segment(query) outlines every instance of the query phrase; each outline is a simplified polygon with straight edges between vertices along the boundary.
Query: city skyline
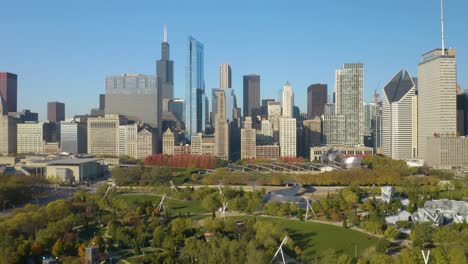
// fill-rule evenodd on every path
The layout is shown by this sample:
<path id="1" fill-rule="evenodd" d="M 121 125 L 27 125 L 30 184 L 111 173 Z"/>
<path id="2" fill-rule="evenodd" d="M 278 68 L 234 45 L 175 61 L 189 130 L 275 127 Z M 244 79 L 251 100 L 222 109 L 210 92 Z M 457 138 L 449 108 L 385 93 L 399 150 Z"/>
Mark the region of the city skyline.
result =
<path id="1" fill-rule="evenodd" d="M 215 26 L 210 24 L 218 17 L 210 16 L 190 25 L 180 22 L 190 18 L 189 6 L 185 9 L 164 3 L 161 10 L 176 10 L 173 18 L 162 14 L 157 18 L 143 12 L 142 17 L 131 23 L 131 27 L 125 25 L 120 29 L 131 36 L 141 31 L 146 44 L 140 43 L 129 45 L 127 40 L 114 39 L 120 33 L 114 28 L 106 29 L 104 24 L 97 24 L 93 32 L 85 30 L 89 23 L 95 22 L 98 11 L 105 7 L 98 4 L 90 15 L 90 20 L 79 25 L 72 23 L 71 18 L 58 16 L 47 18 L 48 9 L 40 17 L 34 16 L 36 24 L 29 28 L 23 27 L 30 19 L 17 12 L 5 12 L 15 14 L 16 18 L 6 13 L 0 20 L 6 19 L 6 25 L 20 18 L 24 20 L 7 29 L 12 37 L 9 43 L 0 43 L 0 70 L 18 74 L 18 110 L 27 108 L 40 113 L 41 120 L 45 119 L 46 101 L 61 101 L 67 105 L 67 119 L 76 114 L 88 113 L 89 109 L 98 105 L 98 94 L 103 92 L 105 76 L 133 72 L 154 75 L 154 61 L 159 58 L 163 24 L 167 24 L 170 37 L 171 57 L 174 61 L 174 81 L 175 97 L 184 98 L 186 49 L 184 48 L 187 36 L 192 35 L 206 45 L 205 50 L 206 61 L 205 70 L 206 87 L 216 87 L 219 82 L 218 68 L 221 63 L 229 63 L 232 68 L 232 85 L 240 99 L 237 105 L 242 105 L 242 76 L 253 72 L 262 76 L 261 98 L 274 98 L 275 91 L 280 90 L 285 81 L 289 80 L 299 94 L 305 94 L 308 86 L 313 83 L 326 83 L 332 89 L 335 69 L 344 63 L 361 62 L 366 66 L 365 85 L 365 101 L 371 101 L 373 90 L 381 91 L 385 82 L 397 69 L 406 68 L 417 78 L 417 65 L 420 61 L 420 56 L 429 50 L 440 47 L 439 1 L 407 3 L 404 9 L 396 3 L 373 3 L 369 1 L 360 5 L 345 3 L 340 6 L 321 4 L 315 8 L 325 11 L 337 8 L 334 22 L 320 14 L 312 21 L 294 16 L 289 22 L 279 25 L 277 21 L 266 27 L 270 20 L 264 13 L 254 20 L 256 30 L 241 32 L 237 28 L 242 26 L 232 22 L 223 22 Z M 462 13 L 468 5 L 460 0 L 446 3 L 445 9 L 446 17 L 447 47 L 466 47 L 468 40 L 463 31 L 464 17 Z M 461 49 L 457 57 L 459 72 L 458 81 L 465 90 L 468 86 L 466 73 L 467 55 Z M 419 7 L 424 2 L 425 14 L 395 22 L 389 15 L 394 8 L 403 16 Z M 356 26 L 348 32 L 337 31 L 341 23 L 354 13 L 365 15 L 351 23 Z M 251 39 L 253 33 L 265 29 L 259 39 L 246 46 L 239 39 L 246 37 Z M 69 41 L 79 37 L 85 39 L 96 37 L 97 42 L 81 43 L 84 49 Z M 281 12 L 286 7 L 279 3 L 273 3 L 266 8 L 273 14 Z M 310 7 L 304 2 L 287 8 L 299 14 Z M 20 40 L 37 37 L 34 47 L 24 46 Z M 302 112 L 306 111 L 306 101 L 303 95 L 296 100 Z M 412 38 L 401 45 L 392 40 L 397 36 L 407 36 Z M 325 39 L 324 44 L 310 44 L 309 40 L 319 35 Z M 38 30 L 44 34 L 39 36 L 32 32 L 37 25 L 57 30 Z M 341 44 L 333 42 L 346 39 L 353 31 L 358 37 Z M 276 43 L 286 32 L 291 44 Z M 252 16 L 261 6 L 256 2 L 246 15 Z M 59 9 L 65 14 L 71 12 L 64 6 L 58 4 L 49 10 Z M 13 3 L 7 3 L 5 9 L 13 11 L 20 7 Z M 63 31 L 65 26 L 71 26 L 75 35 Z M 113 41 L 109 43 L 103 40 L 98 34 L 110 37 Z M 35 9 L 34 4 L 25 10 L 23 14 L 28 14 Z M 120 15 L 118 10 L 115 15 L 105 14 L 112 20 Z M 215 28 L 225 26 L 229 35 Z M 123 55 L 116 60 L 111 55 L 116 52 Z M 285 60 L 293 59 L 295 63 L 282 65 Z M 60 48 L 50 42 L 58 39 Z M 80 79 L 73 78 L 80 71 Z M 320 22 L 318 26 L 314 24 L 316 18 Z M 86 3 L 76 8 L 80 11 Z M 34 68 L 40 62 L 45 64 Z M 83 55 L 79 57 L 71 51 Z M 370 19 L 374 23 L 365 23 Z M 53 77 L 60 71 L 59 77 Z M 142 27 L 135 31 L 135 26 Z M 375 19 L 377 13 L 380 17 Z"/>

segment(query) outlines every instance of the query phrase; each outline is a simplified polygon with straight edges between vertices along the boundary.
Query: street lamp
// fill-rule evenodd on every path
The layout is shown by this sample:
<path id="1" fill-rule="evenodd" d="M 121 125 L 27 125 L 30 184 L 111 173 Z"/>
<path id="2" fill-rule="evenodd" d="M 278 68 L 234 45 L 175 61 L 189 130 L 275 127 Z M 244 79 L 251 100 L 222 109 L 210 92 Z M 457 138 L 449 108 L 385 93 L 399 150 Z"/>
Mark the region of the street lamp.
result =
<path id="1" fill-rule="evenodd" d="M 7 210 L 6 209 L 6 205 L 9 201 L 10 200 L 5 200 L 3 203 L 3 211 Z"/>

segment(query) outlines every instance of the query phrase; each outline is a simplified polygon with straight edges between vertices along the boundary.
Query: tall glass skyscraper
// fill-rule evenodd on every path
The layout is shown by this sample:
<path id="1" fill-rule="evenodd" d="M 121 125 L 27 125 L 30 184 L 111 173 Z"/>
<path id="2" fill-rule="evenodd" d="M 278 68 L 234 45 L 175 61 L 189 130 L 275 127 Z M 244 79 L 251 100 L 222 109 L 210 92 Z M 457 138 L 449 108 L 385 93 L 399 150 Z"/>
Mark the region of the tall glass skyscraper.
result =
<path id="1" fill-rule="evenodd" d="M 206 112 L 204 115 L 205 107 L 205 94 L 204 71 L 204 45 L 191 36 L 188 37 L 188 58 L 186 70 L 186 83 L 185 106 L 185 125 L 187 132 L 186 137 L 189 138 L 194 135 L 205 130 L 206 120 Z"/>

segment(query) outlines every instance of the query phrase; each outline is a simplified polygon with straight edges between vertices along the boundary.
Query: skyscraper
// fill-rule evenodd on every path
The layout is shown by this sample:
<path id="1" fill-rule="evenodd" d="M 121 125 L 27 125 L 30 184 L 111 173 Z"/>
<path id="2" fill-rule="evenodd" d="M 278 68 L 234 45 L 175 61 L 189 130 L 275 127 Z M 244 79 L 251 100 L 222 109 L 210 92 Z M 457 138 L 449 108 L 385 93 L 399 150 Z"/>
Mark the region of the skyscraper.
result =
<path id="1" fill-rule="evenodd" d="M 314 119 L 315 117 L 319 117 L 325 113 L 325 106 L 327 103 L 328 91 L 327 84 L 311 84 L 307 89 L 307 118 L 310 119 Z"/>
<path id="2" fill-rule="evenodd" d="M 353 145 L 364 145 L 364 122 L 363 99 L 364 82 L 363 77 L 363 73 L 364 71 L 362 63 L 353 63 L 351 64 L 344 64 L 342 68 L 336 71 L 336 111 L 336 115 L 345 115 L 345 123 L 346 135 L 345 140 L 340 144 Z"/>
<path id="3" fill-rule="evenodd" d="M 223 89 L 227 89 L 232 87 L 231 76 L 231 68 L 229 64 L 221 64 L 220 67 L 220 83 L 219 88 Z"/>
<path id="4" fill-rule="evenodd" d="M 105 114 L 123 115 L 130 120 L 144 122 L 156 128 L 160 128 L 161 117 L 161 113 L 159 110 L 158 91 L 155 76 L 151 75 L 135 74 L 121 74 L 123 75 L 109 76 L 106 77 Z"/>
<path id="5" fill-rule="evenodd" d="M 423 55 L 422 61 L 418 66 L 418 154 L 419 158 L 425 160 L 427 157 L 427 143 L 429 138 L 435 135 L 456 135 L 457 128 L 456 101 L 456 49 L 448 49 L 444 52 L 440 49 L 436 49 Z"/>
<path id="6" fill-rule="evenodd" d="M 249 116 L 253 117 L 256 115 L 256 111 L 259 111 L 260 107 L 260 76 L 253 74 L 243 76 L 243 106 L 244 116 Z"/>
<path id="7" fill-rule="evenodd" d="M 414 131 L 413 124 L 413 99 L 416 95 L 416 85 L 408 71 L 404 71 L 402 70 L 393 77 L 385 86 L 383 90 L 383 113 L 382 117 L 383 129 L 383 154 L 399 160 L 411 159 L 413 150 L 413 135 Z"/>
<path id="8" fill-rule="evenodd" d="M 252 122 L 251 117 L 245 117 L 244 126 L 245 127 L 241 129 L 241 159 L 251 159 L 256 157 L 256 130 L 252 128 Z"/>
<path id="9" fill-rule="evenodd" d="M 48 121 L 53 122 L 57 122 L 64 121 L 65 119 L 65 104 L 60 102 L 48 102 L 47 108 L 48 110 Z"/>
<path id="10" fill-rule="evenodd" d="M 174 98 L 174 92 L 173 88 L 174 84 L 173 69 L 173 62 L 170 58 L 170 46 L 168 42 L 167 35 L 167 30 L 165 25 L 164 30 L 163 40 L 161 44 L 161 59 L 157 61 L 156 67 L 157 81 L 158 88 L 161 93 L 161 100 Z"/>
<path id="11" fill-rule="evenodd" d="M 188 39 L 188 58 L 186 70 L 186 83 L 185 106 L 185 124 L 187 132 L 186 138 L 189 138 L 199 132 L 205 131 L 205 121 L 204 116 L 205 94 L 204 71 L 204 49 L 203 44 L 199 42 L 194 38 L 190 36 Z"/>
<path id="12" fill-rule="evenodd" d="M 226 105 L 225 104 L 226 100 L 224 91 L 217 91 L 217 97 L 218 101 L 217 105 L 218 107 L 217 112 L 215 118 L 215 156 L 221 159 L 229 160 L 229 126 L 225 116 Z"/>
<path id="13" fill-rule="evenodd" d="M 289 118 L 293 118 L 294 98 L 294 94 L 291 86 L 289 82 L 286 82 L 286 83 L 283 89 L 282 96 L 282 117 Z"/>
<path id="14" fill-rule="evenodd" d="M 74 121 L 70 122 L 66 122 L 62 121 L 60 124 L 60 143 L 61 151 L 69 153 L 77 153 L 82 154 L 87 153 L 87 127 L 86 123 L 82 122 L 76 122 Z"/>
<path id="15" fill-rule="evenodd" d="M 297 134 L 296 131 L 296 119 L 294 118 L 280 117 L 280 128 L 279 132 L 280 144 L 280 157 L 296 157 Z"/>
<path id="16" fill-rule="evenodd" d="M 3 108 L 4 108 L 2 112 L 6 115 L 10 112 L 17 112 L 17 75 L 12 73 L 6 72 L 0 72 L 0 100 L 3 100 Z"/>

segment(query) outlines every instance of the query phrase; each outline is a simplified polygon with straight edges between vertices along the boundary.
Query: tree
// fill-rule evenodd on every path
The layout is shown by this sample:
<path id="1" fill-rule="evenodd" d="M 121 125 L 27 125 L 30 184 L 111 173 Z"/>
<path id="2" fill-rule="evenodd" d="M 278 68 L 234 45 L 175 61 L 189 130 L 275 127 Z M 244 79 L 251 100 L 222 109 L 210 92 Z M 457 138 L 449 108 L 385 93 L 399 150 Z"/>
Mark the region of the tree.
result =
<path id="1" fill-rule="evenodd" d="M 166 235 L 166 233 L 164 227 L 161 226 L 157 226 L 153 233 L 152 245 L 155 247 L 162 247 L 162 244 Z"/>
<path id="2" fill-rule="evenodd" d="M 385 236 L 389 238 L 394 239 L 398 238 L 400 235 L 400 231 L 397 229 L 392 225 L 391 225 L 389 226 L 388 226 L 384 233 Z"/>
<path id="3" fill-rule="evenodd" d="M 387 249 L 389 245 L 389 244 L 386 238 L 384 237 L 380 238 L 377 242 L 376 247 L 376 251 L 380 253 L 386 253 Z"/>
<path id="4" fill-rule="evenodd" d="M 419 247 L 425 248 L 431 245 L 432 243 L 432 235 L 433 229 L 431 225 L 431 223 L 420 223 L 415 225 L 410 235 L 410 239 L 413 241 L 413 245 Z"/>
<path id="5" fill-rule="evenodd" d="M 58 257 L 63 255 L 65 251 L 65 248 L 62 239 L 57 239 L 52 248 L 51 252 L 54 256 Z"/>

